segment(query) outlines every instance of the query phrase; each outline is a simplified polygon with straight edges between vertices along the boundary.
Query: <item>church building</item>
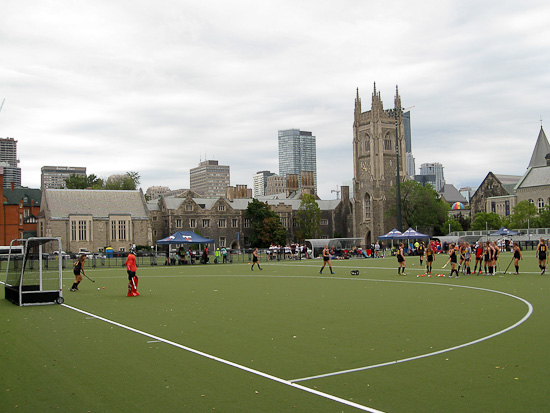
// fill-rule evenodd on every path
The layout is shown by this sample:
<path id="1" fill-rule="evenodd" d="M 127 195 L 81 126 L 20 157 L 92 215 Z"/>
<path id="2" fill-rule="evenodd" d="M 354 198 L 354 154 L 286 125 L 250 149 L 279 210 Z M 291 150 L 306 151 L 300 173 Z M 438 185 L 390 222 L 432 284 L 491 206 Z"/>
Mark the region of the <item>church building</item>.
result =
<path id="1" fill-rule="evenodd" d="M 353 217 L 354 236 L 362 239 L 365 246 L 375 242 L 377 238 L 398 226 L 398 216 L 388 216 L 387 212 L 391 207 L 395 207 L 397 197 L 391 196 L 396 193 L 394 189 L 398 181 L 403 182 L 406 175 L 405 136 L 401 99 L 397 87 L 394 102 L 394 108 L 385 110 L 381 97 L 374 84 L 370 110 L 362 112 L 361 101 L 358 90 L 356 95 L 353 131 L 353 149 L 354 171 L 353 186 L 354 190 Z"/>

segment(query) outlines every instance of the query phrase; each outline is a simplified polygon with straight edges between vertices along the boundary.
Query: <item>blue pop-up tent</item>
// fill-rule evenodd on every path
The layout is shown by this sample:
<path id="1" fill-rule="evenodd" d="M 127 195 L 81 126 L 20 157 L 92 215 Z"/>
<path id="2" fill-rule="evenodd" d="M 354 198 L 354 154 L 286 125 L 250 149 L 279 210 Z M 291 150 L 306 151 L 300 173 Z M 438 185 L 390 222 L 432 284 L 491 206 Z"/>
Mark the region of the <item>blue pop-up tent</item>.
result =
<path id="1" fill-rule="evenodd" d="M 499 230 L 488 235 L 495 236 L 509 236 L 520 235 L 520 233 L 512 230 L 510 230 L 504 227 L 501 227 Z"/>
<path id="2" fill-rule="evenodd" d="M 404 232 L 403 233 L 399 238 L 404 239 L 429 239 L 430 237 L 429 235 L 423 234 L 418 232 L 411 228 L 410 228 Z"/>
<path id="3" fill-rule="evenodd" d="M 177 231 L 177 232 L 167 237 L 155 242 L 158 244 L 212 244 L 216 242 L 212 239 L 208 239 L 201 236 L 192 231 Z"/>
<path id="4" fill-rule="evenodd" d="M 381 240 L 390 239 L 399 239 L 402 235 L 402 234 L 399 230 L 395 229 L 392 230 L 386 234 L 378 237 L 378 239 L 383 239 Z"/>

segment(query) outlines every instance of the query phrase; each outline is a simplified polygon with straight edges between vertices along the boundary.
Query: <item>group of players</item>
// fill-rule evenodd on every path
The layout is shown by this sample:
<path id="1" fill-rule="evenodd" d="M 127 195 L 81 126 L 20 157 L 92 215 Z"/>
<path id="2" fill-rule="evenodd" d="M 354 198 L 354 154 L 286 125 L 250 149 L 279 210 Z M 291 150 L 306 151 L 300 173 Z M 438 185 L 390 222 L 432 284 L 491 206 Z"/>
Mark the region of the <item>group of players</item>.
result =
<path id="1" fill-rule="evenodd" d="M 468 242 L 464 242 L 459 245 L 452 243 L 449 247 L 448 254 L 449 258 L 443 269 L 450 263 L 451 265 L 451 272 L 449 276 L 459 278 L 461 269 L 463 274 L 468 275 L 472 274 L 470 264 L 473 258 L 475 258 L 475 262 L 473 274 L 482 274 L 491 276 L 497 273 L 497 265 L 499 256 L 501 250 L 497 243 L 493 241 L 487 241 L 484 243 L 478 241 L 473 247 Z M 432 272 L 432 267 L 435 256 L 435 252 L 429 243 L 427 249 L 421 241 L 416 250 L 416 254 L 420 260 L 420 265 L 422 268 L 424 256 L 426 256 L 426 275 L 431 276 Z M 541 270 L 541 275 L 544 275 L 548 262 L 548 246 L 542 237 L 537 245 L 536 256 L 539 261 L 539 267 Z M 398 264 L 398 275 L 405 275 L 406 262 L 403 243 L 401 243 L 396 253 Z M 515 268 L 515 275 L 519 274 L 519 261 L 523 259 L 522 253 L 518 243 L 514 242 L 512 245 L 513 259 Z"/>
<path id="2" fill-rule="evenodd" d="M 127 271 L 129 283 L 128 284 L 128 292 L 127 297 L 133 297 L 141 295 L 137 290 L 138 281 L 138 277 L 136 274 L 137 268 L 135 251 L 132 247 L 123 266 L 125 266 Z M 73 292 L 78 291 L 78 285 L 83 279 L 82 275 L 86 275 L 84 270 L 84 266 L 86 258 L 86 254 L 81 254 L 78 258 L 74 263 L 73 268 L 73 272 L 75 276 L 75 281 L 72 286 L 70 290 Z"/>

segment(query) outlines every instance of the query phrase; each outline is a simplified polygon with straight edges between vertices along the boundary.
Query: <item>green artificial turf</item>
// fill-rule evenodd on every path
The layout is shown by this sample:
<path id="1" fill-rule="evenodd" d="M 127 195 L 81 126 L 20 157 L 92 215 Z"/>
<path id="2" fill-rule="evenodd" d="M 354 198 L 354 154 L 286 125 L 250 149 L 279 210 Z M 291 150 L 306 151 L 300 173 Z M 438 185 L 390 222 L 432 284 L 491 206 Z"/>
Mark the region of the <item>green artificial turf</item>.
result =
<path id="1" fill-rule="evenodd" d="M 550 342 L 548 323 L 548 276 L 541 276 L 532 252 L 526 251 L 519 275 L 463 276 L 459 279 L 418 277 L 422 273 L 416 257 L 407 258 L 407 276 L 397 276 L 395 258 L 338 260 L 333 262 L 335 274 L 319 274 L 321 260 L 262 262 L 263 272 L 243 264 L 142 267 L 138 269 L 140 297 L 126 297 L 127 279 L 124 269 L 88 269 L 87 274 L 97 282 L 83 280 L 79 292 L 68 292 L 73 279 L 69 271 L 64 274 L 65 305 L 19 307 L 0 299 L 0 410 L 5 411 L 244 411 L 356 411 L 353 407 L 277 382 L 273 378 L 291 381 L 386 363 L 390 365 L 298 381 L 302 386 L 386 412 L 543 411 L 550 407 L 550 398 L 545 394 L 549 363 L 546 351 Z M 521 320 L 530 309 L 525 302 L 490 290 L 503 292 L 525 299 L 534 306 L 533 314 L 521 325 L 494 338 L 448 352 L 401 363 L 392 362 L 448 349 L 497 333 Z M 151 338 L 158 337 L 273 377 L 264 377 Z M 78 309 L 151 335 L 146 336 L 73 310 Z M 440 256 L 434 266 L 434 273 L 450 273 L 441 269 L 447 258 Z M 502 254 L 503 268 L 508 264 L 511 254 Z M 352 268 L 361 271 L 358 276 L 349 275 Z"/>

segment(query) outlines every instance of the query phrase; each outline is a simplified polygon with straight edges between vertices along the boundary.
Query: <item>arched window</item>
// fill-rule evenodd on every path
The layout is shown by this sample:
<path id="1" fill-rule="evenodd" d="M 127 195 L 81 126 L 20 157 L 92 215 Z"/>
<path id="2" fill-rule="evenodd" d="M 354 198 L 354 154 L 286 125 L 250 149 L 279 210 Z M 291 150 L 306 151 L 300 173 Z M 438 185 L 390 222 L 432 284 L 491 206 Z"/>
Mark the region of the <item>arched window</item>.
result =
<path id="1" fill-rule="evenodd" d="M 535 204 L 533 199 L 530 199 L 527 201 L 533 205 Z"/>
<path id="2" fill-rule="evenodd" d="M 391 136 L 389 132 L 385 134 L 384 141 L 384 150 L 391 151 L 393 148 Z"/>
<path id="3" fill-rule="evenodd" d="M 537 202 L 538 211 L 541 212 L 544 207 L 544 200 L 541 198 L 539 198 Z"/>
<path id="4" fill-rule="evenodd" d="M 368 134 L 365 137 L 364 146 L 365 152 L 370 152 L 370 138 Z"/>
<path id="5" fill-rule="evenodd" d="M 371 198 L 369 194 L 367 193 L 365 194 L 364 205 L 364 209 L 365 219 L 371 219 Z"/>

